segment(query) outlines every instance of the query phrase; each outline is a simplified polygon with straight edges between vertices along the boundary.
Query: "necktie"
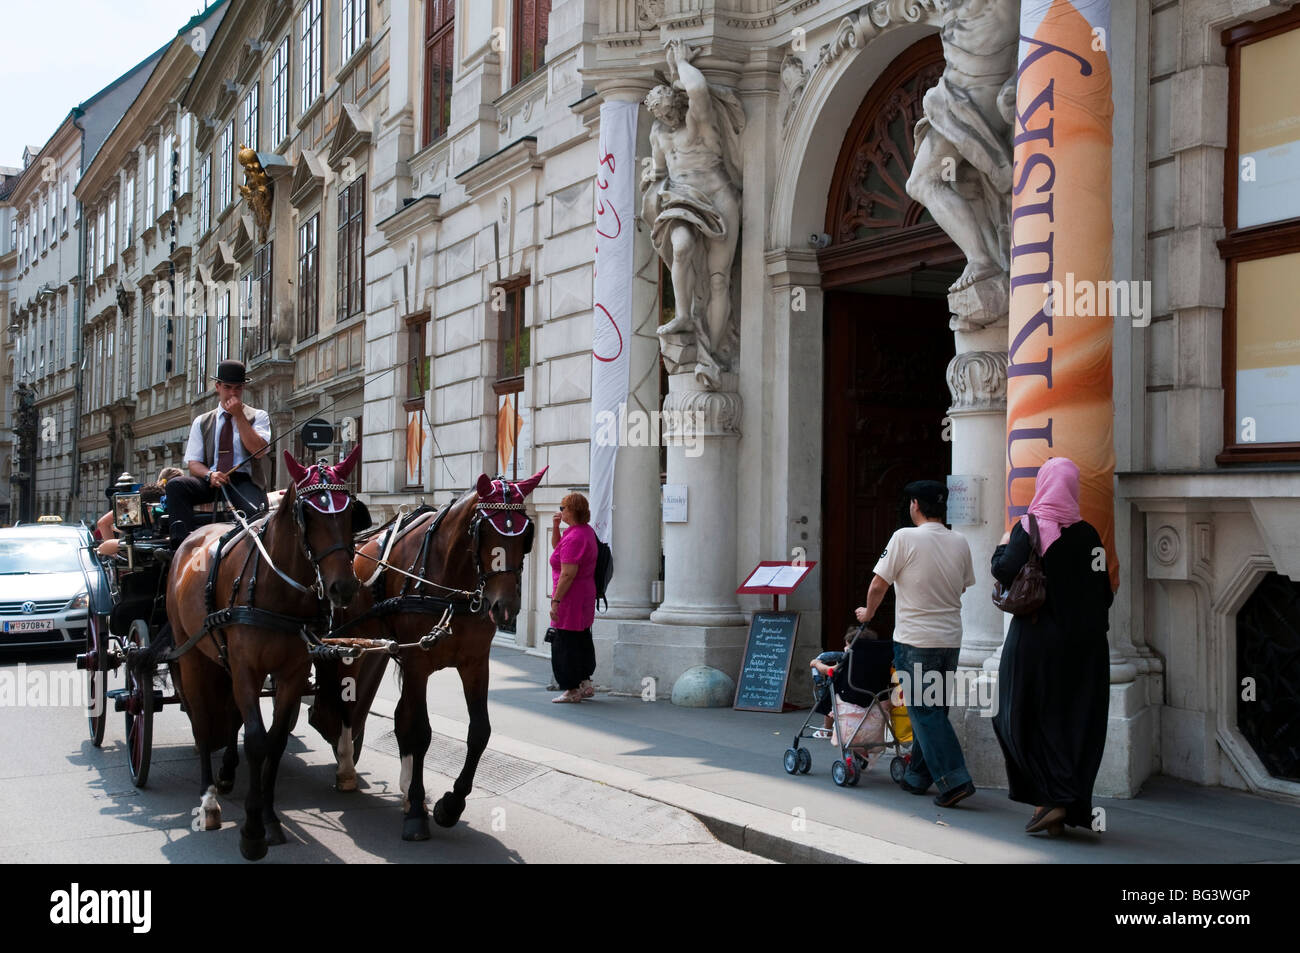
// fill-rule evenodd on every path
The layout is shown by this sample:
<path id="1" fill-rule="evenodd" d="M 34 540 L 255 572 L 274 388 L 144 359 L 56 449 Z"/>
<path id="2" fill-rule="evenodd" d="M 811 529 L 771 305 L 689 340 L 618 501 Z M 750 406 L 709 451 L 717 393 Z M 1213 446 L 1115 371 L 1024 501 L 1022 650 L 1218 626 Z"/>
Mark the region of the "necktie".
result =
<path id="1" fill-rule="evenodd" d="M 233 443 L 233 420 L 230 414 L 224 414 L 218 442 L 218 452 L 216 469 L 223 473 L 229 473 L 234 464 Z"/>

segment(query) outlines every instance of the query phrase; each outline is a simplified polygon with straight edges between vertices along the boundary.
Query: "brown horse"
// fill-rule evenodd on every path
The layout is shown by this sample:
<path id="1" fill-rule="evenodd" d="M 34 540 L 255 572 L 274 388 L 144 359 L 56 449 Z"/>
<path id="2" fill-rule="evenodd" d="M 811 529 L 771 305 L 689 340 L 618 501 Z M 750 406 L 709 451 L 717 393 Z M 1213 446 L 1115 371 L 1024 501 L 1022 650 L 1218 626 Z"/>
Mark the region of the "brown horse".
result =
<path id="1" fill-rule="evenodd" d="M 221 813 L 212 786 L 211 751 L 225 746 L 220 790 L 230 791 L 237 762 L 234 740 L 242 721 L 250 779 L 239 849 L 247 860 L 265 857 L 268 845 L 286 842 L 274 808 L 274 786 L 279 763 L 308 683 L 310 662 L 308 631 L 327 628 L 329 607 L 347 607 L 361 586 L 352 568 L 353 501 L 344 483 L 359 457 L 360 446 L 338 467 L 302 466 L 286 451 L 284 456 L 292 482 L 276 510 L 244 531 L 214 524 L 191 532 L 174 554 L 167 586 L 167 612 L 173 640 L 177 686 L 189 715 L 200 758 L 202 806 L 218 827 Z M 259 701 L 267 675 L 275 679 L 274 714 L 269 732 L 264 725 Z M 218 542 L 227 532 L 233 537 L 224 547 Z"/>
<path id="2" fill-rule="evenodd" d="M 431 739 L 427 703 L 427 681 L 434 672 L 452 666 L 459 672 L 469 715 L 466 761 L 452 788 L 434 804 L 433 819 L 442 827 L 453 827 L 462 814 L 480 760 L 491 733 L 487 707 L 489 650 L 498 625 L 519 615 L 523 559 L 531 549 L 535 530 L 523 504 L 546 470 L 516 484 L 480 476 L 475 488 L 438 512 L 423 511 L 404 521 L 392 521 L 358 546 L 354 567 L 359 578 L 372 578 L 380 560 L 394 568 L 383 568 L 365 600 L 374 603 L 360 625 L 372 620 L 402 647 L 398 657 L 402 682 L 394 724 L 401 760 L 401 786 L 405 801 L 402 839 L 426 840 L 430 837 L 422 765 Z M 364 721 L 386 660 L 373 654 L 350 666 L 317 663 L 317 695 L 310 721 L 336 750 L 339 788 L 355 787 L 354 759 L 364 732 Z M 341 696 L 336 688 L 346 679 L 354 679 L 349 696 Z"/>

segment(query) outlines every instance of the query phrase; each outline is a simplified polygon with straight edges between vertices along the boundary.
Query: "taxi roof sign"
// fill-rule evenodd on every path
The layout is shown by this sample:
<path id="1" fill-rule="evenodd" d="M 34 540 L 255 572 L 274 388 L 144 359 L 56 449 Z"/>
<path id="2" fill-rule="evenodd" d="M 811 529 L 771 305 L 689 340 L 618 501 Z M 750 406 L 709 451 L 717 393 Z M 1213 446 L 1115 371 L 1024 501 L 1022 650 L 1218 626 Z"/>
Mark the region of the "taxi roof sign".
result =
<path id="1" fill-rule="evenodd" d="M 63 523 L 63 518 L 58 515 L 44 515 L 39 517 L 37 521 L 39 523 Z"/>

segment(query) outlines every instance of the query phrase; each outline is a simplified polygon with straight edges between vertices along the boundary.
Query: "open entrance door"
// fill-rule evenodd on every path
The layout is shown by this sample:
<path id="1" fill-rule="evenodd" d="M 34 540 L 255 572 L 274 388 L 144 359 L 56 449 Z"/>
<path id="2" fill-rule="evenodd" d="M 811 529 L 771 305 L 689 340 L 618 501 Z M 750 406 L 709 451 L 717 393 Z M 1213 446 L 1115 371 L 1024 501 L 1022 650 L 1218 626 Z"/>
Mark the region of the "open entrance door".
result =
<path id="1" fill-rule="evenodd" d="M 945 297 L 896 297 L 834 290 L 825 296 L 825 348 L 823 522 L 823 646 L 838 650 L 845 629 L 855 623 L 852 609 L 865 603 L 874 566 L 894 530 L 910 523 L 901 488 L 916 479 L 944 480 L 951 467 L 951 443 L 946 439 L 944 418 L 951 402 L 945 371 L 955 352 Z M 871 626 L 885 638 L 893 634 L 894 594 L 891 588 Z"/>

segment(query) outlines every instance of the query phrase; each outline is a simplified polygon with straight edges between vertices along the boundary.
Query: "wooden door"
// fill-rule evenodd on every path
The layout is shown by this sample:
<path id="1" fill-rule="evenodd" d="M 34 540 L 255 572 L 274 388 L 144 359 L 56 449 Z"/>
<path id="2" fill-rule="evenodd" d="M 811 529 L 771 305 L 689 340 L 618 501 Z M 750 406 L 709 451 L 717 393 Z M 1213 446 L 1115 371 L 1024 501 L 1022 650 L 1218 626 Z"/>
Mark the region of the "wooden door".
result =
<path id="1" fill-rule="evenodd" d="M 824 461 L 823 492 L 823 644 L 829 649 L 840 649 L 842 634 L 853 621 L 852 609 L 864 604 L 876 561 L 894 530 L 909 523 L 902 486 L 916 479 L 944 480 L 951 463 L 951 444 L 944 439 L 944 421 L 950 402 L 945 370 L 955 351 L 944 298 L 898 297 L 831 291 L 825 296 Z M 894 596 L 891 588 L 872 624 L 886 638 L 894 626 Z"/>

